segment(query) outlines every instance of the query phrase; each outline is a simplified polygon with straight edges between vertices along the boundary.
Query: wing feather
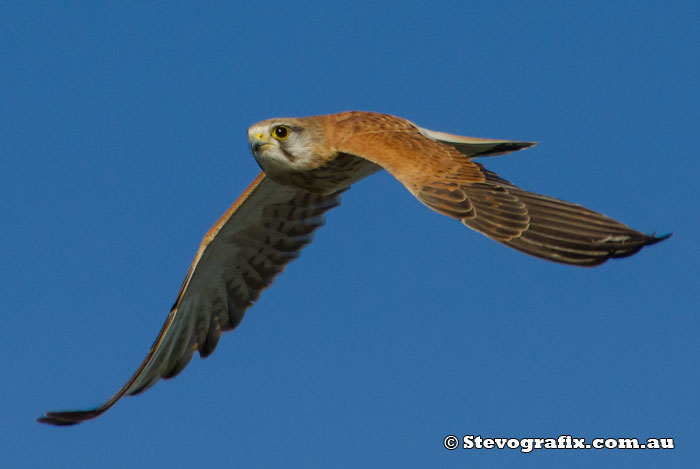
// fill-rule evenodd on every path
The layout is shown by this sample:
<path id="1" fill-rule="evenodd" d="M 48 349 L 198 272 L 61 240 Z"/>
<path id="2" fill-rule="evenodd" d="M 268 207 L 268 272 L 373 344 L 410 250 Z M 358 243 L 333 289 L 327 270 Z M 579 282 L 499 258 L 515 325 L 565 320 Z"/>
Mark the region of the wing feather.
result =
<path id="1" fill-rule="evenodd" d="M 526 191 L 484 170 L 485 182 L 452 182 L 454 191 L 462 191 L 472 210 L 462 213 L 456 212 L 456 217 L 467 226 L 505 245 L 531 255 L 559 263 L 583 266 L 595 266 L 611 258 L 627 257 L 637 252 L 643 247 L 660 241 L 666 237 L 650 236 L 632 229 L 620 222 L 580 205 Z M 435 207 L 433 201 L 424 197 L 427 188 L 435 184 L 425 181 L 415 193 L 422 202 L 442 213 L 449 215 L 450 206 L 445 208 L 444 203 Z M 465 201 L 458 204 L 463 207 Z"/>
<path id="2" fill-rule="evenodd" d="M 472 157 L 476 157 L 497 156 L 532 147 L 537 144 L 536 142 L 516 141 L 488 139 L 460 136 L 418 127 L 421 134 L 430 139 L 453 147 L 465 156 Z"/>
<path id="3" fill-rule="evenodd" d="M 121 397 L 142 392 L 162 378 L 170 378 L 178 374 L 188 363 L 196 350 L 203 358 L 213 353 L 222 332 L 236 327 L 249 307 L 290 261 L 298 257 L 302 248 L 312 241 L 314 232 L 324 223 L 324 212 L 340 204 L 340 192 L 327 195 L 319 195 L 281 185 L 265 177 L 262 172 L 205 236 L 180 290 L 178 297 L 161 330 L 144 360 L 125 385 L 103 404 L 91 410 L 48 412 L 38 420 L 43 423 L 58 425 L 71 425 L 99 416 L 115 404 Z"/>

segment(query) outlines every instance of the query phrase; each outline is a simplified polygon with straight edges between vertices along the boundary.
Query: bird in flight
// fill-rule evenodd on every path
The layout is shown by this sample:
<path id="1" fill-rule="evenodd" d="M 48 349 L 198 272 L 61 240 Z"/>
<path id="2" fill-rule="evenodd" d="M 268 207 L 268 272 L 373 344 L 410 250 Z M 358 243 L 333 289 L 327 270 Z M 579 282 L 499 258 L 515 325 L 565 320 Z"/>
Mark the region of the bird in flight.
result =
<path id="1" fill-rule="evenodd" d="M 504 154 L 532 147 L 534 142 L 498 140 L 464 137 L 422 128 L 407 120 L 387 114 L 356 111 L 302 118 L 279 118 L 262 121 L 249 128 L 248 135 L 252 151 L 262 171 L 242 194 L 204 236 L 166 321 L 145 358 L 131 378 L 109 399 L 98 407 L 86 410 L 47 412 L 38 422 L 56 425 L 71 425 L 97 417 L 113 406 L 122 396 L 141 393 L 161 378 L 172 378 L 186 366 L 196 350 L 203 359 L 214 351 L 222 332 L 235 328 L 260 294 L 312 238 L 314 233 L 324 222 L 324 212 L 340 204 L 340 194 L 356 182 L 384 168 L 400 182 L 423 204 L 509 247 L 546 260 L 578 266 L 595 266 L 610 259 L 628 256 L 671 235 L 657 237 L 636 231 L 617 221 L 579 205 L 524 190 L 483 167 L 472 159 Z"/>

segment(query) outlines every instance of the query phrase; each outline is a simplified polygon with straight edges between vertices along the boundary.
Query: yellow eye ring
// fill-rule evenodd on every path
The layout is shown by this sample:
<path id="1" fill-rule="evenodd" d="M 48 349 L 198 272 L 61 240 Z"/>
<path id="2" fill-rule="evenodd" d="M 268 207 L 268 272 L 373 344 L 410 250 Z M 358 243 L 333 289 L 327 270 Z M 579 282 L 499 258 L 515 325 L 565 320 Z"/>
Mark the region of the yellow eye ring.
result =
<path id="1" fill-rule="evenodd" d="M 287 127 L 283 125 L 278 125 L 273 127 L 271 133 L 273 137 L 279 140 L 283 140 L 287 138 L 288 137 L 290 133 L 290 129 Z"/>

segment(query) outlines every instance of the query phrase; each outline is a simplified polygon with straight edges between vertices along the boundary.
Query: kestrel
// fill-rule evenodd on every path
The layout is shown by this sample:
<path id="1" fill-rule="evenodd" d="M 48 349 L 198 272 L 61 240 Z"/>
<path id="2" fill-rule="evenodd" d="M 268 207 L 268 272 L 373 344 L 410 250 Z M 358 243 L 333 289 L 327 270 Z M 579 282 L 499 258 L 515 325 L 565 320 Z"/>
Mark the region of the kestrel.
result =
<path id="1" fill-rule="evenodd" d="M 205 235 L 165 323 L 142 363 L 127 383 L 102 405 L 90 410 L 48 412 L 38 421 L 56 425 L 70 425 L 99 416 L 114 405 L 122 396 L 140 393 L 162 378 L 172 378 L 184 368 L 197 350 L 203 359 L 214 351 L 222 332 L 235 328 L 260 294 L 312 238 L 314 233 L 324 222 L 324 212 L 340 204 L 340 194 L 356 182 L 382 169 L 386 170 L 406 187 L 422 203 L 509 247 L 546 260 L 580 266 L 594 266 L 613 258 L 630 256 L 646 246 L 667 238 L 646 235 L 608 217 L 575 204 L 523 190 L 475 162 L 473 158 L 504 154 L 534 146 L 532 142 L 472 138 L 424 129 L 407 120 L 390 115 L 367 112 L 346 112 L 337 114 L 299 118 L 280 118 L 263 121 L 249 128 L 248 135 L 252 151 L 262 171 L 251 184 Z"/>

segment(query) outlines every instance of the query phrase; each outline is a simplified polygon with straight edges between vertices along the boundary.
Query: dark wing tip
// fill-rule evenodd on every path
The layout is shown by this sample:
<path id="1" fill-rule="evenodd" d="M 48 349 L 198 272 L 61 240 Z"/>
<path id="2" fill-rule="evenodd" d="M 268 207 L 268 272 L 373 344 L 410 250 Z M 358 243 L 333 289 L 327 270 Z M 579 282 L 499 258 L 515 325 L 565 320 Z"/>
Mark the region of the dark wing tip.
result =
<path id="1" fill-rule="evenodd" d="M 48 412 L 43 416 L 36 419 L 40 423 L 58 426 L 67 426 L 76 424 L 91 419 L 96 418 L 104 412 L 104 409 L 100 408 L 80 411 L 70 411 Z"/>
<path id="2" fill-rule="evenodd" d="M 669 238 L 673 235 L 673 232 L 670 232 L 663 235 L 658 236 L 657 238 L 653 232 L 649 237 L 648 241 L 646 245 L 651 245 L 665 240 Z"/>
<path id="3" fill-rule="evenodd" d="M 486 146 L 480 151 L 472 151 L 468 156 L 474 158 L 492 156 L 497 156 L 513 152 L 530 148 L 536 145 L 539 142 L 517 141 L 504 141 L 502 142 Z M 472 146 L 476 148 L 476 144 Z"/>
<path id="4" fill-rule="evenodd" d="M 669 238 L 674 233 L 668 233 L 657 237 L 654 232 L 650 235 L 642 234 L 644 233 L 635 233 L 641 235 L 639 240 L 635 243 L 637 248 L 631 249 L 624 249 L 616 250 L 612 252 L 610 257 L 615 258 L 622 258 L 630 256 L 638 252 L 643 248 L 657 243 Z"/>

